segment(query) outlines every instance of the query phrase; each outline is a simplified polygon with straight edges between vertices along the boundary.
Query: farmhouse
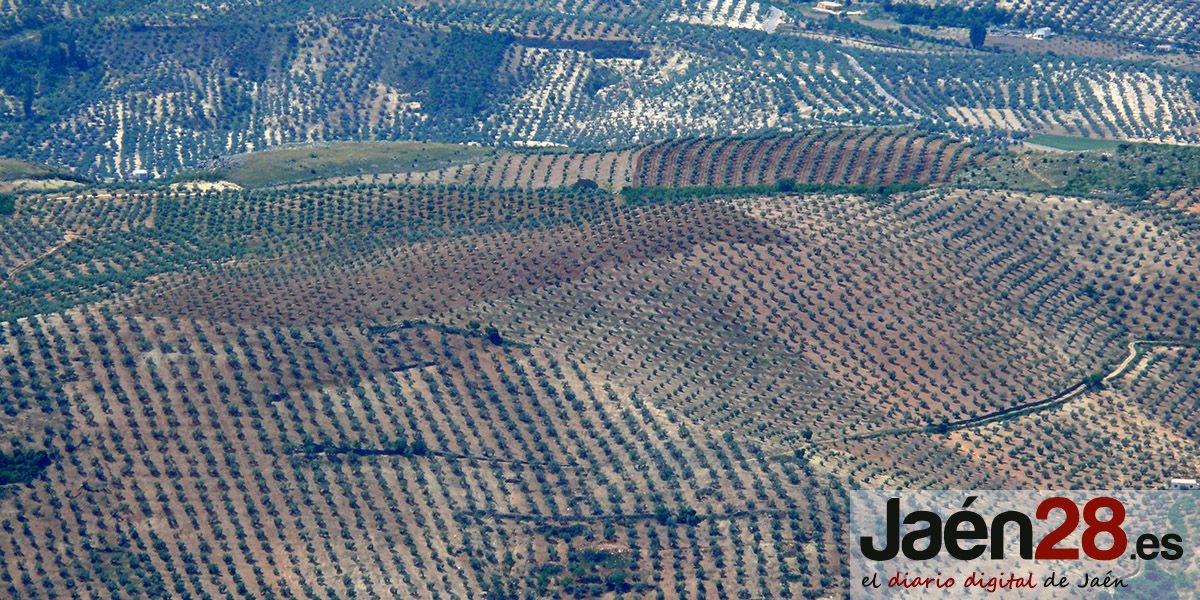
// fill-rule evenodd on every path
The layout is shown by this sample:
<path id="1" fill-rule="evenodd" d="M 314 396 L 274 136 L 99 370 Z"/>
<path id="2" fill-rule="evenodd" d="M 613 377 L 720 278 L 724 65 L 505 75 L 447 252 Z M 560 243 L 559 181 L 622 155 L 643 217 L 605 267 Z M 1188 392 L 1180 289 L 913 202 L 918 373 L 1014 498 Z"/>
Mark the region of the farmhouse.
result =
<path id="1" fill-rule="evenodd" d="M 836 16 L 842 14 L 842 10 L 843 4 L 836 2 L 826 0 L 822 0 L 816 3 L 815 11 Z"/>
<path id="2" fill-rule="evenodd" d="M 1174 478 L 1170 480 L 1169 489 L 1174 490 L 1195 490 L 1200 489 L 1200 483 L 1195 479 L 1186 479 Z"/>
<path id="3" fill-rule="evenodd" d="M 1041 27 L 1026 35 L 1027 39 L 1044 40 L 1054 35 L 1052 28 L 1047 27 Z"/>

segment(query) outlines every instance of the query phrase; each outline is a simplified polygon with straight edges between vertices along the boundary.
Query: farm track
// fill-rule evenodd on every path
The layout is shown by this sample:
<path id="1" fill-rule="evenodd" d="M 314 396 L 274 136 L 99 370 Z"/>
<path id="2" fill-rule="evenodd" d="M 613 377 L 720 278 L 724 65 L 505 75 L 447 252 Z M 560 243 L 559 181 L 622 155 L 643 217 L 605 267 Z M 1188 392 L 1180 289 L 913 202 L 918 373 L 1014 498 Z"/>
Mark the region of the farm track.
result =
<path id="1" fill-rule="evenodd" d="M 843 52 L 849 63 L 854 70 L 871 84 L 876 94 L 900 109 L 904 115 L 915 119 L 919 119 L 925 117 L 920 112 L 910 107 L 898 98 L 889 92 L 850 54 Z"/>
<path id="2" fill-rule="evenodd" d="M 45 258 L 50 256 L 71 242 L 79 238 L 74 232 L 68 231 L 64 233 L 63 240 L 39 255 L 26 260 L 9 270 L 0 281 L 0 287 L 7 286 L 17 274 L 27 269 L 37 262 Z"/>
<path id="3" fill-rule="evenodd" d="M 1049 186 L 1053 190 L 1056 186 L 1056 184 L 1034 168 L 1027 155 L 1022 155 L 1021 161 L 1026 171 L 1036 179 L 1045 185 Z"/>
<path id="4" fill-rule="evenodd" d="M 1089 390 L 1087 382 L 1080 382 L 1045 399 L 1017 405 L 976 417 L 930 425 L 900 428 L 842 436 L 813 441 L 811 445 L 816 446 L 829 444 L 835 442 L 861 440 L 921 433 L 943 434 L 958 430 L 979 427 L 1061 406 L 1077 396 Z M 1178 348 L 1189 347 L 1200 347 L 1200 340 L 1158 340 L 1150 339 L 1133 341 L 1128 344 L 1129 354 L 1116 368 L 1101 379 L 1104 384 L 1124 374 L 1144 353 L 1143 348 L 1164 347 Z"/>

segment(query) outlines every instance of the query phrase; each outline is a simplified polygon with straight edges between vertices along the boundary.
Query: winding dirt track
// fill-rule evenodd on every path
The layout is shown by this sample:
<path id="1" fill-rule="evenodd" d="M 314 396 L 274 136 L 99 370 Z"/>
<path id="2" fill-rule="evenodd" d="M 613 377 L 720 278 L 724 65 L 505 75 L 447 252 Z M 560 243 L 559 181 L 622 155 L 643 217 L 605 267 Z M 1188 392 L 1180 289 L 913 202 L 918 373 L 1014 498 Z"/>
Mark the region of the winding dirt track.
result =
<path id="1" fill-rule="evenodd" d="M 874 89 L 875 93 L 889 103 L 898 107 L 905 116 L 916 119 L 921 119 L 924 115 L 908 106 L 898 98 L 889 92 L 857 61 L 855 57 L 847 53 L 843 52 L 841 54 L 846 57 L 852 69 L 865 79 Z"/>
<path id="2" fill-rule="evenodd" d="M 25 270 L 37 262 L 53 254 L 71 242 L 79 238 L 78 235 L 70 231 L 66 231 L 61 242 L 53 246 L 41 254 L 26 260 L 9 270 L 0 280 L 0 287 L 6 285 L 12 280 L 14 276 Z"/>
<path id="3" fill-rule="evenodd" d="M 1060 406 L 1090 389 L 1087 381 L 1082 381 L 1047 398 L 1017 405 L 975 417 L 929 425 L 898 428 L 833 437 L 813 441 L 810 445 L 821 445 L 835 442 L 868 439 L 916 433 L 943 434 L 956 430 L 983 426 L 995 422 L 1025 415 Z M 1101 379 L 1101 384 L 1107 384 L 1112 380 L 1124 374 L 1144 353 L 1146 348 L 1161 347 L 1200 347 L 1200 340 L 1145 339 L 1128 343 L 1129 354 L 1116 368 Z"/>

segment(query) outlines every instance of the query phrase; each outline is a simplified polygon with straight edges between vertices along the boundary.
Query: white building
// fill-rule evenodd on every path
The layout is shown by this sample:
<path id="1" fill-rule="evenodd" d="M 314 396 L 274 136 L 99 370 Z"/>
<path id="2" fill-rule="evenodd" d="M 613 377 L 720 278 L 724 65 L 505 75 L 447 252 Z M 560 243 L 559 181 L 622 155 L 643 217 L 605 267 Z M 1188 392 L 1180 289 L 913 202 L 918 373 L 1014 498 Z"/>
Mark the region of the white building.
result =
<path id="1" fill-rule="evenodd" d="M 825 0 L 820 0 L 814 9 L 817 12 L 838 16 L 842 14 L 843 3 Z"/>
<path id="2" fill-rule="evenodd" d="M 1195 479 L 1188 479 L 1174 478 L 1170 480 L 1169 489 L 1174 490 L 1196 490 L 1200 489 L 1200 483 Z"/>
<path id="3" fill-rule="evenodd" d="M 1029 39 L 1044 40 L 1055 35 L 1052 29 L 1048 27 L 1042 27 L 1025 36 Z"/>

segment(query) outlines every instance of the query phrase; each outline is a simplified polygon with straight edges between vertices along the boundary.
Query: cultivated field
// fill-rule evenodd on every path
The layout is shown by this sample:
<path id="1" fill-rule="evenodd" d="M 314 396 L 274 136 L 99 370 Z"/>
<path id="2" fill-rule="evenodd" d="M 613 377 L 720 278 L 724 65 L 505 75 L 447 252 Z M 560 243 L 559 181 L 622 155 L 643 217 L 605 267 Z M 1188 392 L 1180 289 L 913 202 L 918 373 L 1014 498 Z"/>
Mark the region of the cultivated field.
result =
<path id="1" fill-rule="evenodd" d="M 771 137 L 832 127 L 911 126 L 961 139 L 999 139 L 1033 133 L 1172 143 L 1200 143 L 1200 108 L 1186 11 L 1164 0 L 1145 10 L 1134 7 L 1109 14 L 1094 0 L 1050 4 L 1018 2 L 1004 15 L 1028 28 L 1052 18 L 1076 40 L 1111 37 L 1139 53 L 1108 52 L 1082 41 L 1051 46 L 1054 53 L 974 51 L 964 41 L 905 31 L 819 17 L 795 3 L 715 2 L 567 2 L 479 0 L 380 4 L 371 0 L 353 0 L 325 6 L 237 2 L 211 6 L 181 0 L 136 7 L 87 1 L 71 11 L 56 11 L 47 3 L 28 3 L 12 22 L 0 18 L 0 33 L 11 32 L 0 52 L 6 68 L 0 70 L 0 154 L 55 165 L 94 179 L 168 178 L 209 167 L 221 158 L 277 148 L 317 147 L 336 142 L 435 141 L 518 149 L 572 147 L 593 155 L 700 137 Z M 492 176 L 467 167 L 452 182 Z M 1159 42 L 1179 45 L 1168 51 L 1154 49 Z M 334 169 L 324 176 L 357 176 Z M 397 170 L 364 169 L 366 175 Z"/>
<path id="2" fill-rule="evenodd" d="M 639 156 L 636 182 L 639 186 L 657 187 L 708 186 L 744 186 L 776 183 L 785 179 L 797 182 L 837 185 L 880 185 L 900 183 L 923 183 L 946 180 L 978 159 L 969 147 L 946 138 L 917 135 L 904 131 L 877 130 L 821 130 L 804 135 L 761 138 L 714 140 L 680 140 L 656 145 Z"/>
<path id="3" fill-rule="evenodd" d="M 817 12 L 814 2 L 718 0 L 119 1 L 0 0 L 0 598 L 523 598 L 857 598 L 850 500 L 858 489 L 1164 489 L 1172 478 L 1200 478 L 1200 44 L 1194 7 L 1185 0 L 932 0 L 852 3 L 853 16 Z M 1147 567 L 1136 574 L 1163 597 L 1195 598 L 1197 592 Z"/>
<path id="4" fill-rule="evenodd" d="M 860 486 L 989 487 L 1160 487 L 1166 478 L 1194 472 L 1200 296 L 1197 228 L 1185 218 L 1189 190 L 1155 192 L 1143 201 L 937 185 L 955 170 L 984 159 L 993 170 L 1006 163 L 945 139 L 881 130 L 834 130 L 808 137 L 686 141 L 624 155 L 628 181 L 655 186 L 705 185 L 724 194 L 631 204 L 607 189 L 568 183 L 597 169 L 571 153 L 504 154 L 471 165 L 492 174 L 467 186 L 350 183 L 264 190 L 97 187 L 22 194 L 3 228 L 2 442 L 15 482 L 2 488 L 4 588 L 14 597 L 576 596 L 822 596 L 847 581 L 836 543 L 844 523 L 844 490 Z M 761 185 L 786 176 L 809 183 L 917 183 L 925 188 L 884 194 L 779 193 Z M 738 172 L 734 156 L 752 156 L 759 168 Z M 805 155 L 799 146 L 841 149 Z"/>

